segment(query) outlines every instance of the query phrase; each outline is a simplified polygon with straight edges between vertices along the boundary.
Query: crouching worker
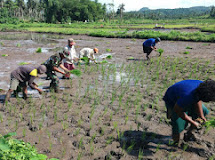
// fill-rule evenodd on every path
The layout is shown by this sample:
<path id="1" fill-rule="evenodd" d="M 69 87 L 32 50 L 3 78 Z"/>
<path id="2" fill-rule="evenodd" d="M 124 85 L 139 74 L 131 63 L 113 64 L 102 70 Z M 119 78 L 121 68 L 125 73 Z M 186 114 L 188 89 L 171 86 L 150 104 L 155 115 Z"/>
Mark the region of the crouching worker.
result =
<path id="1" fill-rule="evenodd" d="M 79 58 L 80 56 L 80 60 L 81 58 L 86 57 L 88 58 L 88 62 L 87 62 L 89 65 L 89 60 L 94 61 L 92 62 L 97 63 L 95 57 L 94 53 L 95 54 L 99 54 L 98 53 L 99 50 L 96 48 L 92 49 L 90 48 L 83 48 L 82 50 L 81 48 L 80 54 Z"/>
<path id="2" fill-rule="evenodd" d="M 42 90 L 38 88 L 37 84 L 34 81 L 38 74 L 42 74 L 46 72 L 47 69 L 46 68 L 44 65 L 41 65 L 38 67 L 33 66 L 29 65 L 24 65 L 17 68 L 17 69 L 11 72 L 10 88 L 9 89 L 6 95 L 5 102 L 5 103 L 9 101 L 11 94 L 14 90 L 15 92 L 17 88 L 20 87 L 23 89 L 23 95 L 24 99 L 27 99 L 27 86 L 26 82 L 28 82 L 28 84 L 32 89 L 36 89 L 41 95 L 42 91 Z"/>
<path id="3" fill-rule="evenodd" d="M 59 92 L 59 78 L 57 77 L 56 72 L 58 72 L 64 75 L 69 74 L 69 70 L 63 66 L 62 61 L 66 56 L 67 58 L 67 56 L 64 51 L 63 53 L 58 53 L 54 55 L 51 56 L 44 64 L 47 68 L 47 72 L 46 70 L 47 77 L 51 79 L 50 88 L 50 90 L 54 90 L 55 92 Z M 59 67 L 64 70 L 64 72 L 57 68 Z"/>
<path id="4" fill-rule="evenodd" d="M 143 44 L 143 52 L 147 54 L 146 55 L 147 60 L 149 60 L 149 56 L 153 50 L 157 50 L 157 48 L 155 46 L 157 43 L 161 41 L 161 39 L 159 38 L 153 39 L 155 38 L 149 38 L 151 39 L 147 39 Z"/>
<path id="5" fill-rule="evenodd" d="M 193 129 L 197 129 L 200 128 L 201 124 L 195 120 L 197 119 L 201 119 L 203 123 L 206 119 L 205 117 L 209 112 L 208 110 L 202 102 L 206 102 L 215 101 L 215 81 L 211 80 L 203 81 L 205 82 L 198 80 L 184 80 L 179 82 L 178 82 L 168 88 L 163 98 L 163 101 L 164 99 L 167 110 L 167 118 L 171 119 L 172 131 L 172 136 L 174 143 L 179 145 L 180 135 L 180 134 L 188 125 L 189 122 L 191 125 L 187 132 L 187 133 L 184 134 L 184 139 L 185 141 L 194 140 L 196 139 L 193 133 L 192 134 Z"/>
<path id="6" fill-rule="evenodd" d="M 64 49 L 64 51 L 63 51 L 65 55 L 67 55 L 63 60 L 64 67 L 68 69 L 68 70 L 72 70 L 76 68 L 75 67 L 74 62 L 79 60 L 79 59 L 74 46 L 75 44 L 75 43 L 74 39 L 70 38 L 69 40 L 68 38 L 68 44 Z M 70 74 L 66 74 L 65 76 L 64 74 L 62 78 L 64 79 L 68 79 L 70 78 Z"/>

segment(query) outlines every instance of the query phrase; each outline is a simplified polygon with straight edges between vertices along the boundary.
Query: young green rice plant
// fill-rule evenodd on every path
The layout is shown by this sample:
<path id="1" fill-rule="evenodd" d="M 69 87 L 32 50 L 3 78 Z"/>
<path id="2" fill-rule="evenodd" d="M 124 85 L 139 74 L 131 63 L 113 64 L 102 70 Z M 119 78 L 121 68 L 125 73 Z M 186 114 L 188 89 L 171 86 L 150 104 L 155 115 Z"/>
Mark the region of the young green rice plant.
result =
<path id="1" fill-rule="evenodd" d="M 162 48 L 158 48 L 157 51 L 159 54 L 159 56 L 163 56 L 162 55 L 164 51 Z"/>
<path id="2" fill-rule="evenodd" d="M 36 53 L 41 53 L 42 51 L 42 49 L 41 48 L 37 48 Z"/>
<path id="3" fill-rule="evenodd" d="M 10 56 L 7 54 L 3 54 L 0 56 L 5 57 Z"/>
<path id="4" fill-rule="evenodd" d="M 21 62 L 17 65 L 26 65 L 30 64 L 30 62 Z"/>
<path id="5" fill-rule="evenodd" d="M 3 46 L 4 46 L 4 43 L 2 42 L 0 42 L 0 45 Z"/>
<path id="6" fill-rule="evenodd" d="M 0 121 L 2 124 L 3 120 L 3 116 L 0 112 Z"/>
<path id="7" fill-rule="evenodd" d="M 74 136 L 77 136 L 80 132 L 80 128 L 77 128 L 74 133 Z"/>
<path id="8" fill-rule="evenodd" d="M 186 55 L 189 54 L 191 53 L 188 51 L 185 51 L 182 53 Z"/>
<path id="9" fill-rule="evenodd" d="M 20 47 L 21 47 L 21 44 L 19 43 L 15 46 Z"/>
<path id="10" fill-rule="evenodd" d="M 143 158 L 144 154 L 142 149 L 139 149 L 138 158 L 138 160 L 142 160 L 144 157 Z"/>
<path id="11" fill-rule="evenodd" d="M 192 47 L 188 46 L 187 45 L 186 49 L 194 49 Z"/>
<path id="12" fill-rule="evenodd" d="M 106 49 L 106 52 L 111 52 L 113 50 L 109 49 Z"/>
<path id="13" fill-rule="evenodd" d="M 23 137 L 27 136 L 26 135 L 26 128 L 23 128 L 22 133 L 23 133 Z"/>
<path id="14" fill-rule="evenodd" d="M 79 77 L 80 75 L 81 77 L 82 73 L 81 71 L 77 69 L 74 69 L 70 71 L 70 73 L 75 75 Z"/>
<path id="15" fill-rule="evenodd" d="M 112 55 L 109 55 L 105 58 L 109 59 L 112 59 Z"/>

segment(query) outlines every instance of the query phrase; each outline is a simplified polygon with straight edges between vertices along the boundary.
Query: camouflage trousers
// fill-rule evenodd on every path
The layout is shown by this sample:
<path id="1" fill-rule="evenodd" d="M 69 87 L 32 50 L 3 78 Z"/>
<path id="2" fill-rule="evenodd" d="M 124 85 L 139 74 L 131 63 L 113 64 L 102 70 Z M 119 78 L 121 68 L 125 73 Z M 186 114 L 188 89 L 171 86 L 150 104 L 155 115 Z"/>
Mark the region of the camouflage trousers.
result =
<path id="1" fill-rule="evenodd" d="M 54 90 L 56 92 L 60 91 L 59 90 L 59 79 L 54 71 L 47 71 L 46 73 L 48 78 L 51 80 L 50 86 L 50 90 Z"/>

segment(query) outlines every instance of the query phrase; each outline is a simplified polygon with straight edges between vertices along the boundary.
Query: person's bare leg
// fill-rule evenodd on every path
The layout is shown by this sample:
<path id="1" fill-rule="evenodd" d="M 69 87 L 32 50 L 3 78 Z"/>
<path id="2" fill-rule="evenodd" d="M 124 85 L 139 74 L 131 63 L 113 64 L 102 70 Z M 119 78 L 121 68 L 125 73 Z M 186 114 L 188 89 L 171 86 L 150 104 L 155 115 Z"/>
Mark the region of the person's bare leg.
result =
<path id="1" fill-rule="evenodd" d="M 8 102 L 10 99 L 11 95 L 13 91 L 12 89 L 9 89 L 7 93 L 6 92 L 6 97 L 4 103 L 4 104 Z"/>
<path id="2" fill-rule="evenodd" d="M 27 86 L 23 87 L 23 97 L 26 101 L 27 97 Z"/>
<path id="3" fill-rule="evenodd" d="M 178 146 L 180 142 L 180 133 L 178 134 L 174 134 L 173 133 L 172 138 L 174 142 L 174 145 L 177 145 Z"/>

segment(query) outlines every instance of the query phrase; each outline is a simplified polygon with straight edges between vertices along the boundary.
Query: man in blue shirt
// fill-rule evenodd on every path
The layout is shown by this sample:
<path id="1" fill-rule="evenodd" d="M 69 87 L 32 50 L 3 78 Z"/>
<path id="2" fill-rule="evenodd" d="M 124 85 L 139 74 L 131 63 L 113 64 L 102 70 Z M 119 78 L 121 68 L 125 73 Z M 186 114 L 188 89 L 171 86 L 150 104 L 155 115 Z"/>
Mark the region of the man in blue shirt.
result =
<path id="1" fill-rule="evenodd" d="M 161 38 L 155 38 L 157 39 L 151 38 L 149 39 L 147 39 L 143 44 L 143 52 L 146 53 L 146 57 L 148 61 L 149 57 L 149 56 L 152 51 L 152 50 L 156 50 L 156 49 L 155 45 L 162 40 L 159 39 Z"/>
<path id="2" fill-rule="evenodd" d="M 167 118 L 171 119 L 172 131 L 172 135 L 173 141 L 177 144 L 179 144 L 180 136 L 180 134 L 187 126 L 189 122 L 191 125 L 190 129 L 188 131 L 185 135 L 184 139 L 186 138 L 188 141 L 193 135 L 192 130 L 195 128 L 200 128 L 200 124 L 194 119 L 201 118 L 201 120 L 206 121 L 205 117 L 209 112 L 202 102 L 206 102 L 215 101 L 215 81 L 211 80 L 203 81 L 205 82 L 198 80 L 184 80 L 179 82 L 178 82 L 168 88 L 163 98 L 163 101 L 164 99 L 167 110 Z"/>

